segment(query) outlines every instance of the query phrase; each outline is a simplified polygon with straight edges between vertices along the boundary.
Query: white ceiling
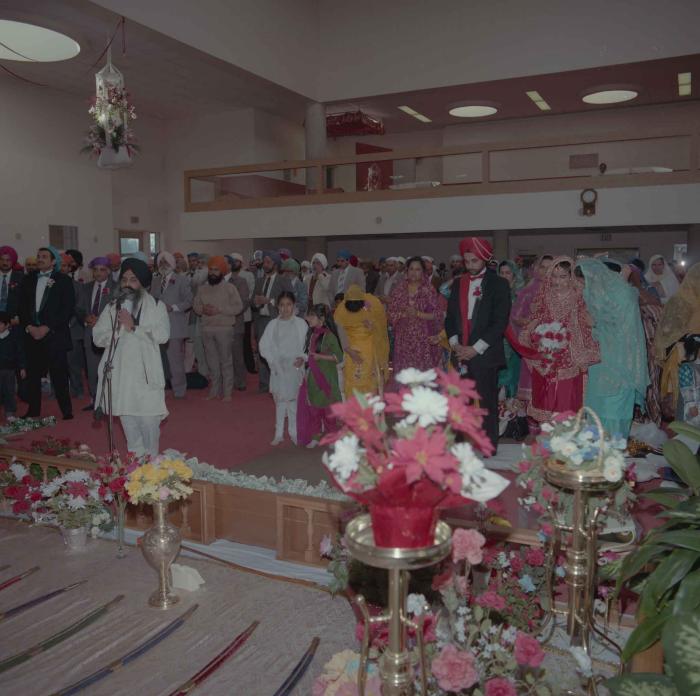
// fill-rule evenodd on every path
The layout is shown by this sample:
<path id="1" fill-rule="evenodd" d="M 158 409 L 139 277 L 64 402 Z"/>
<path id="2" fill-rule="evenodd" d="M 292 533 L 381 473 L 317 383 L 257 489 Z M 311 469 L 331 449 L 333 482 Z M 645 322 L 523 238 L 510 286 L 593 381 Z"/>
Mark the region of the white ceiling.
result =
<path id="1" fill-rule="evenodd" d="M 300 95 L 127 19 L 126 24 L 126 54 L 122 55 L 121 33 L 114 39 L 112 56 L 113 62 L 124 75 L 127 88 L 139 113 L 159 118 L 184 118 L 208 112 L 242 108 L 255 108 L 281 115 L 298 123 L 303 121 L 306 99 Z M 103 66 L 105 59 L 92 66 L 104 49 L 119 20 L 120 16 L 85 0 L 0 0 L 0 18 L 34 23 L 63 33 L 77 41 L 81 47 L 81 53 L 74 59 L 53 63 L 35 63 L 3 61 L 3 65 L 24 78 L 47 85 L 53 89 L 82 96 L 87 100 L 94 92 L 94 73 Z M 14 80 L 6 73 L 0 70 L 0 80 Z"/>

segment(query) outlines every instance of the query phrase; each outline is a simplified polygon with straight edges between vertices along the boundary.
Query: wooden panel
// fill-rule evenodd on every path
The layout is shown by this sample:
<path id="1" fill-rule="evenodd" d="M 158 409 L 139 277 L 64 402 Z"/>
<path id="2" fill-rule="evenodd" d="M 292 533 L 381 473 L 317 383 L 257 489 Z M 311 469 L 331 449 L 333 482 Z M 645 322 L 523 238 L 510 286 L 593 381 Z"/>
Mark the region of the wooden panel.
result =
<path id="1" fill-rule="evenodd" d="M 272 549 L 276 548 L 276 493 L 239 488 L 217 484 L 214 488 L 216 514 L 215 527 L 215 538 L 230 540 L 239 543 L 260 546 Z"/>
<path id="2" fill-rule="evenodd" d="M 325 566 L 328 562 L 321 558 L 319 552 L 320 543 L 324 535 L 334 536 L 340 529 L 340 517 L 349 504 L 303 496 L 280 496 L 276 500 L 276 546 L 278 559 L 313 565 Z"/>

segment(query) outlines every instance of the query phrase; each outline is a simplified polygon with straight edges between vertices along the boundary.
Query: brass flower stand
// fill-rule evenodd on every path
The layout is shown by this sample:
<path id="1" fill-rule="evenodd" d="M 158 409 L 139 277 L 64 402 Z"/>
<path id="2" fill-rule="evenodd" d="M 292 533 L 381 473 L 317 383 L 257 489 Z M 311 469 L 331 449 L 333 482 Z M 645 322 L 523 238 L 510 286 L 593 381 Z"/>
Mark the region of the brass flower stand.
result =
<path id="1" fill-rule="evenodd" d="M 596 572 L 598 549 L 598 520 L 602 507 L 591 508 L 589 499 L 592 494 L 610 493 L 620 486 L 621 482 L 609 482 L 599 470 L 569 470 L 559 461 L 551 459 L 545 463 L 544 472 L 545 479 L 555 487 L 573 492 L 572 522 L 570 527 L 556 521 L 557 534 L 570 533 L 570 539 L 566 547 L 565 580 L 568 587 L 567 630 L 571 646 L 583 647 L 588 656 L 592 658 L 590 642 L 591 631 L 621 656 L 621 648 L 596 626 L 593 607 L 596 589 Z M 588 694 L 597 694 L 596 678 L 590 677 L 587 687 Z"/>
<path id="2" fill-rule="evenodd" d="M 355 559 L 367 565 L 388 570 L 389 578 L 388 610 L 380 616 L 370 617 L 365 600 L 361 595 L 355 598 L 364 618 L 364 630 L 358 679 L 358 691 L 360 696 L 364 696 L 369 652 L 370 624 L 388 623 L 389 632 L 387 648 L 383 652 L 379 661 L 379 670 L 383 696 L 414 696 L 414 666 L 411 653 L 407 648 L 407 628 L 412 628 L 416 634 L 420 659 L 422 692 L 423 696 L 427 695 L 427 672 L 423 638 L 423 617 L 417 617 L 415 621 L 408 620 L 406 605 L 409 576 L 409 571 L 437 564 L 451 552 L 451 529 L 445 522 L 437 522 L 434 545 L 419 548 L 379 547 L 375 545 L 370 515 L 361 515 L 352 520 L 346 528 L 345 537 L 348 550 Z"/>

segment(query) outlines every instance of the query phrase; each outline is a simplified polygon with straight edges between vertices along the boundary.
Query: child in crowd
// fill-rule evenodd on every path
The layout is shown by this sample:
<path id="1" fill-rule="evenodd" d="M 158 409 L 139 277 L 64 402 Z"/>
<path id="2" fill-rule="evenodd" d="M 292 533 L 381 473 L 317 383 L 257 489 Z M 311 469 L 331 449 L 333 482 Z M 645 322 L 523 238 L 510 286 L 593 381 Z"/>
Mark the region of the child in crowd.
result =
<path id="1" fill-rule="evenodd" d="M 21 335 L 16 328 L 11 326 L 11 318 L 8 312 L 0 312 L 0 401 L 4 408 L 6 420 L 14 419 L 16 411 L 16 395 L 17 391 L 16 376 L 17 371 L 23 381 L 26 377 L 26 365 Z"/>
<path id="2" fill-rule="evenodd" d="M 303 379 L 304 349 L 308 327 L 305 321 L 295 315 L 295 297 L 292 292 L 282 291 L 277 298 L 278 317 L 269 322 L 259 342 L 259 353 L 270 365 L 270 392 L 273 396 L 276 408 L 275 436 L 271 443 L 274 447 L 282 442 L 284 434 L 284 424 L 286 416 L 289 436 L 293 443 L 297 444 L 297 400 L 300 387 Z"/>
<path id="3" fill-rule="evenodd" d="M 305 379 L 300 388 L 297 403 L 297 432 L 298 444 L 312 448 L 318 445 L 322 434 L 334 431 L 336 427 L 335 418 L 331 415 L 330 406 L 341 400 L 337 366 L 342 363 L 343 353 L 331 311 L 325 304 L 316 304 L 309 309 L 306 319 L 309 325 L 304 348 L 307 369 Z"/>

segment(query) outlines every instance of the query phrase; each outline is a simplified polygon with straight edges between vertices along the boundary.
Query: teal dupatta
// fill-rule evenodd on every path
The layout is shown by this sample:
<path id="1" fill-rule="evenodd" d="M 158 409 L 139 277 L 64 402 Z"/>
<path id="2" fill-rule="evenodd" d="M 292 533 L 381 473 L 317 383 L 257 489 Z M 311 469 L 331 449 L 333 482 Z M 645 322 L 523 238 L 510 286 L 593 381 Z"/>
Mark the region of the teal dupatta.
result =
<path id="1" fill-rule="evenodd" d="M 638 291 L 598 259 L 583 259 L 576 263 L 585 278 L 584 300 L 594 323 L 592 336 L 599 342 L 601 361 L 589 368 L 585 399 L 585 404 L 599 414 L 606 430 L 612 435 L 628 437 L 635 403 L 643 406 L 649 381 L 645 336 L 640 312 Z"/>

